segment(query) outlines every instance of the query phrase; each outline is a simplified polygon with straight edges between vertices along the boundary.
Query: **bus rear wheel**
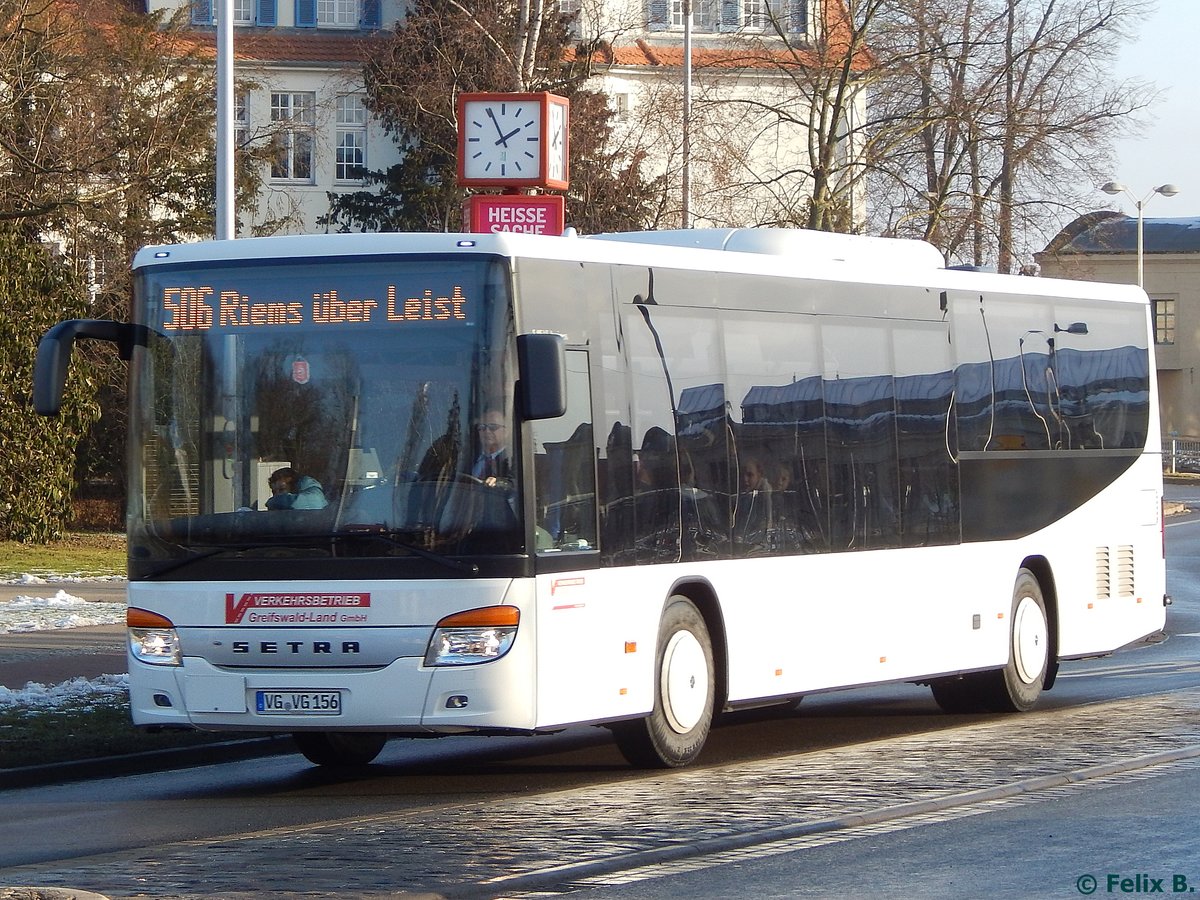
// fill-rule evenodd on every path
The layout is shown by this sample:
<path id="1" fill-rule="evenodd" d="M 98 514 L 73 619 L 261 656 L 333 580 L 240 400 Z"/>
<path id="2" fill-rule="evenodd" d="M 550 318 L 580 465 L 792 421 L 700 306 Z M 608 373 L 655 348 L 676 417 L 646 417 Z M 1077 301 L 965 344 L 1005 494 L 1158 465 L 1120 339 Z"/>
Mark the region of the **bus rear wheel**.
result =
<path id="1" fill-rule="evenodd" d="M 715 694 L 715 670 L 710 636 L 703 618 L 692 602 L 676 595 L 668 604 L 660 624 L 656 653 L 654 706 L 650 715 L 643 719 L 616 723 L 612 729 L 620 752 L 632 765 L 647 768 L 671 768 L 685 766 L 696 760 L 712 726 Z"/>
<path id="2" fill-rule="evenodd" d="M 1049 653 L 1050 645 L 1049 622 L 1040 584 L 1031 571 L 1022 568 L 1015 583 L 1010 614 L 1010 635 L 1009 660 L 1004 669 L 991 673 L 985 699 L 989 709 L 1000 712 L 1017 712 L 1030 710 L 1039 699 L 1051 661 Z"/>
<path id="3" fill-rule="evenodd" d="M 325 766 L 363 766 L 374 760 L 382 750 L 389 737 L 383 733 L 349 732 L 295 732 L 293 737 L 301 753 L 313 764 Z"/>
<path id="4" fill-rule="evenodd" d="M 1009 661 L 1003 669 L 935 679 L 930 684 L 936 702 L 947 713 L 1021 712 L 1031 709 L 1039 698 L 1053 662 L 1050 658 L 1050 629 L 1041 587 L 1035 575 L 1027 569 L 1021 569 L 1015 582 L 1009 617 Z"/>

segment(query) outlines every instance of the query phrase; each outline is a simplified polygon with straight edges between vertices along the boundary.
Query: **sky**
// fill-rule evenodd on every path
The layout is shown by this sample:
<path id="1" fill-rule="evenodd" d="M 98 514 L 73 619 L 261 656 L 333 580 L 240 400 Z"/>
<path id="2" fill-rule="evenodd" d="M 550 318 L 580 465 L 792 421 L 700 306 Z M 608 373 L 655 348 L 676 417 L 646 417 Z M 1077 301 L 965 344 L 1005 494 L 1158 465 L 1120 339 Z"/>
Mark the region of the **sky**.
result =
<path id="1" fill-rule="evenodd" d="M 1158 185 L 1173 184 L 1181 191 L 1175 197 L 1151 196 L 1143 207 L 1145 217 L 1200 217 L 1200 161 L 1196 156 L 1200 141 L 1200 94 L 1195 87 L 1197 37 L 1200 33 L 1200 2 L 1196 0 L 1158 0 L 1158 11 L 1144 23 L 1137 36 L 1120 54 L 1116 73 L 1122 77 L 1138 77 L 1153 83 L 1164 92 L 1164 98 L 1144 116 L 1146 123 L 1140 136 L 1121 140 L 1117 146 L 1117 164 L 1111 178 L 1126 185 L 1138 199 L 1145 197 Z M 1097 190 L 1097 208 L 1117 208 L 1130 215 L 1137 213 L 1133 201 L 1124 196 L 1111 198 Z"/>

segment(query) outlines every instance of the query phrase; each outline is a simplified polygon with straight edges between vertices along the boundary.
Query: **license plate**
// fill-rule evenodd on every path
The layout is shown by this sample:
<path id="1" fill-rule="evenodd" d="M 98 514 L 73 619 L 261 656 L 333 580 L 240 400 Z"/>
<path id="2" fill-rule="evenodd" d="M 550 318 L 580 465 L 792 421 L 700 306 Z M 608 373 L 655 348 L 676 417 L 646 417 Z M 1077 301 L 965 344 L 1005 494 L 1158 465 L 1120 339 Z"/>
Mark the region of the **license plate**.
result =
<path id="1" fill-rule="evenodd" d="M 341 714 L 341 691 L 290 691 L 256 691 L 256 710 L 259 715 L 313 715 L 336 716 Z"/>

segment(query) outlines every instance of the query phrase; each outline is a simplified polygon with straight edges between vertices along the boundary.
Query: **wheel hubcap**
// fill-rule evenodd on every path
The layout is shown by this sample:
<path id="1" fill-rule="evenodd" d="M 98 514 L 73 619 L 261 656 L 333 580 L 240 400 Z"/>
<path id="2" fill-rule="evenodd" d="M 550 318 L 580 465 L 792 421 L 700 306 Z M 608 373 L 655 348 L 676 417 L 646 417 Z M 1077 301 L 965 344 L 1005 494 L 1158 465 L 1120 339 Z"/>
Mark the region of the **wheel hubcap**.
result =
<path id="1" fill-rule="evenodd" d="M 1013 648 L 1016 673 L 1024 684 L 1031 684 L 1042 675 L 1048 655 L 1048 630 L 1045 616 L 1039 604 L 1030 597 L 1022 597 L 1018 603 L 1014 618 L 1013 629 Z"/>
<path id="2" fill-rule="evenodd" d="M 708 699 L 708 678 L 706 658 L 701 644 L 690 632 L 680 631 L 671 636 L 664 654 L 662 680 L 662 696 L 664 712 L 672 730 L 680 734 L 687 733 L 702 720 Z"/>

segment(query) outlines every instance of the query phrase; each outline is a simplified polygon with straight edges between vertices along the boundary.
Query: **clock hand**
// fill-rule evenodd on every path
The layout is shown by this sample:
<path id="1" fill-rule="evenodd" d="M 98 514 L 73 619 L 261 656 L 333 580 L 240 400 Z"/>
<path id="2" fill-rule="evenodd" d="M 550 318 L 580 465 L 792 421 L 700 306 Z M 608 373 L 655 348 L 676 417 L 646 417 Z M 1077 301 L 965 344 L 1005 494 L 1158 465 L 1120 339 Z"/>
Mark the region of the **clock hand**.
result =
<path id="1" fill-rule="evenodd" d="M 507 146 L 507 138 L 512 135 L 505 136 L 492 109 L 489 106 L 486 110 L 487 114 L 491 119 L 496 130 L 500 138 L 496 143 L 498 145 L 502 145 Z"/>
<path id="2" fill-rule="evenodd" d="M 519 126 L 507 134 L 501 134 L 499 140 L 495 143 L 498 145 L 502 144 L 506 147 L 508 139 L 516 135 L 522 130 Z"/>

